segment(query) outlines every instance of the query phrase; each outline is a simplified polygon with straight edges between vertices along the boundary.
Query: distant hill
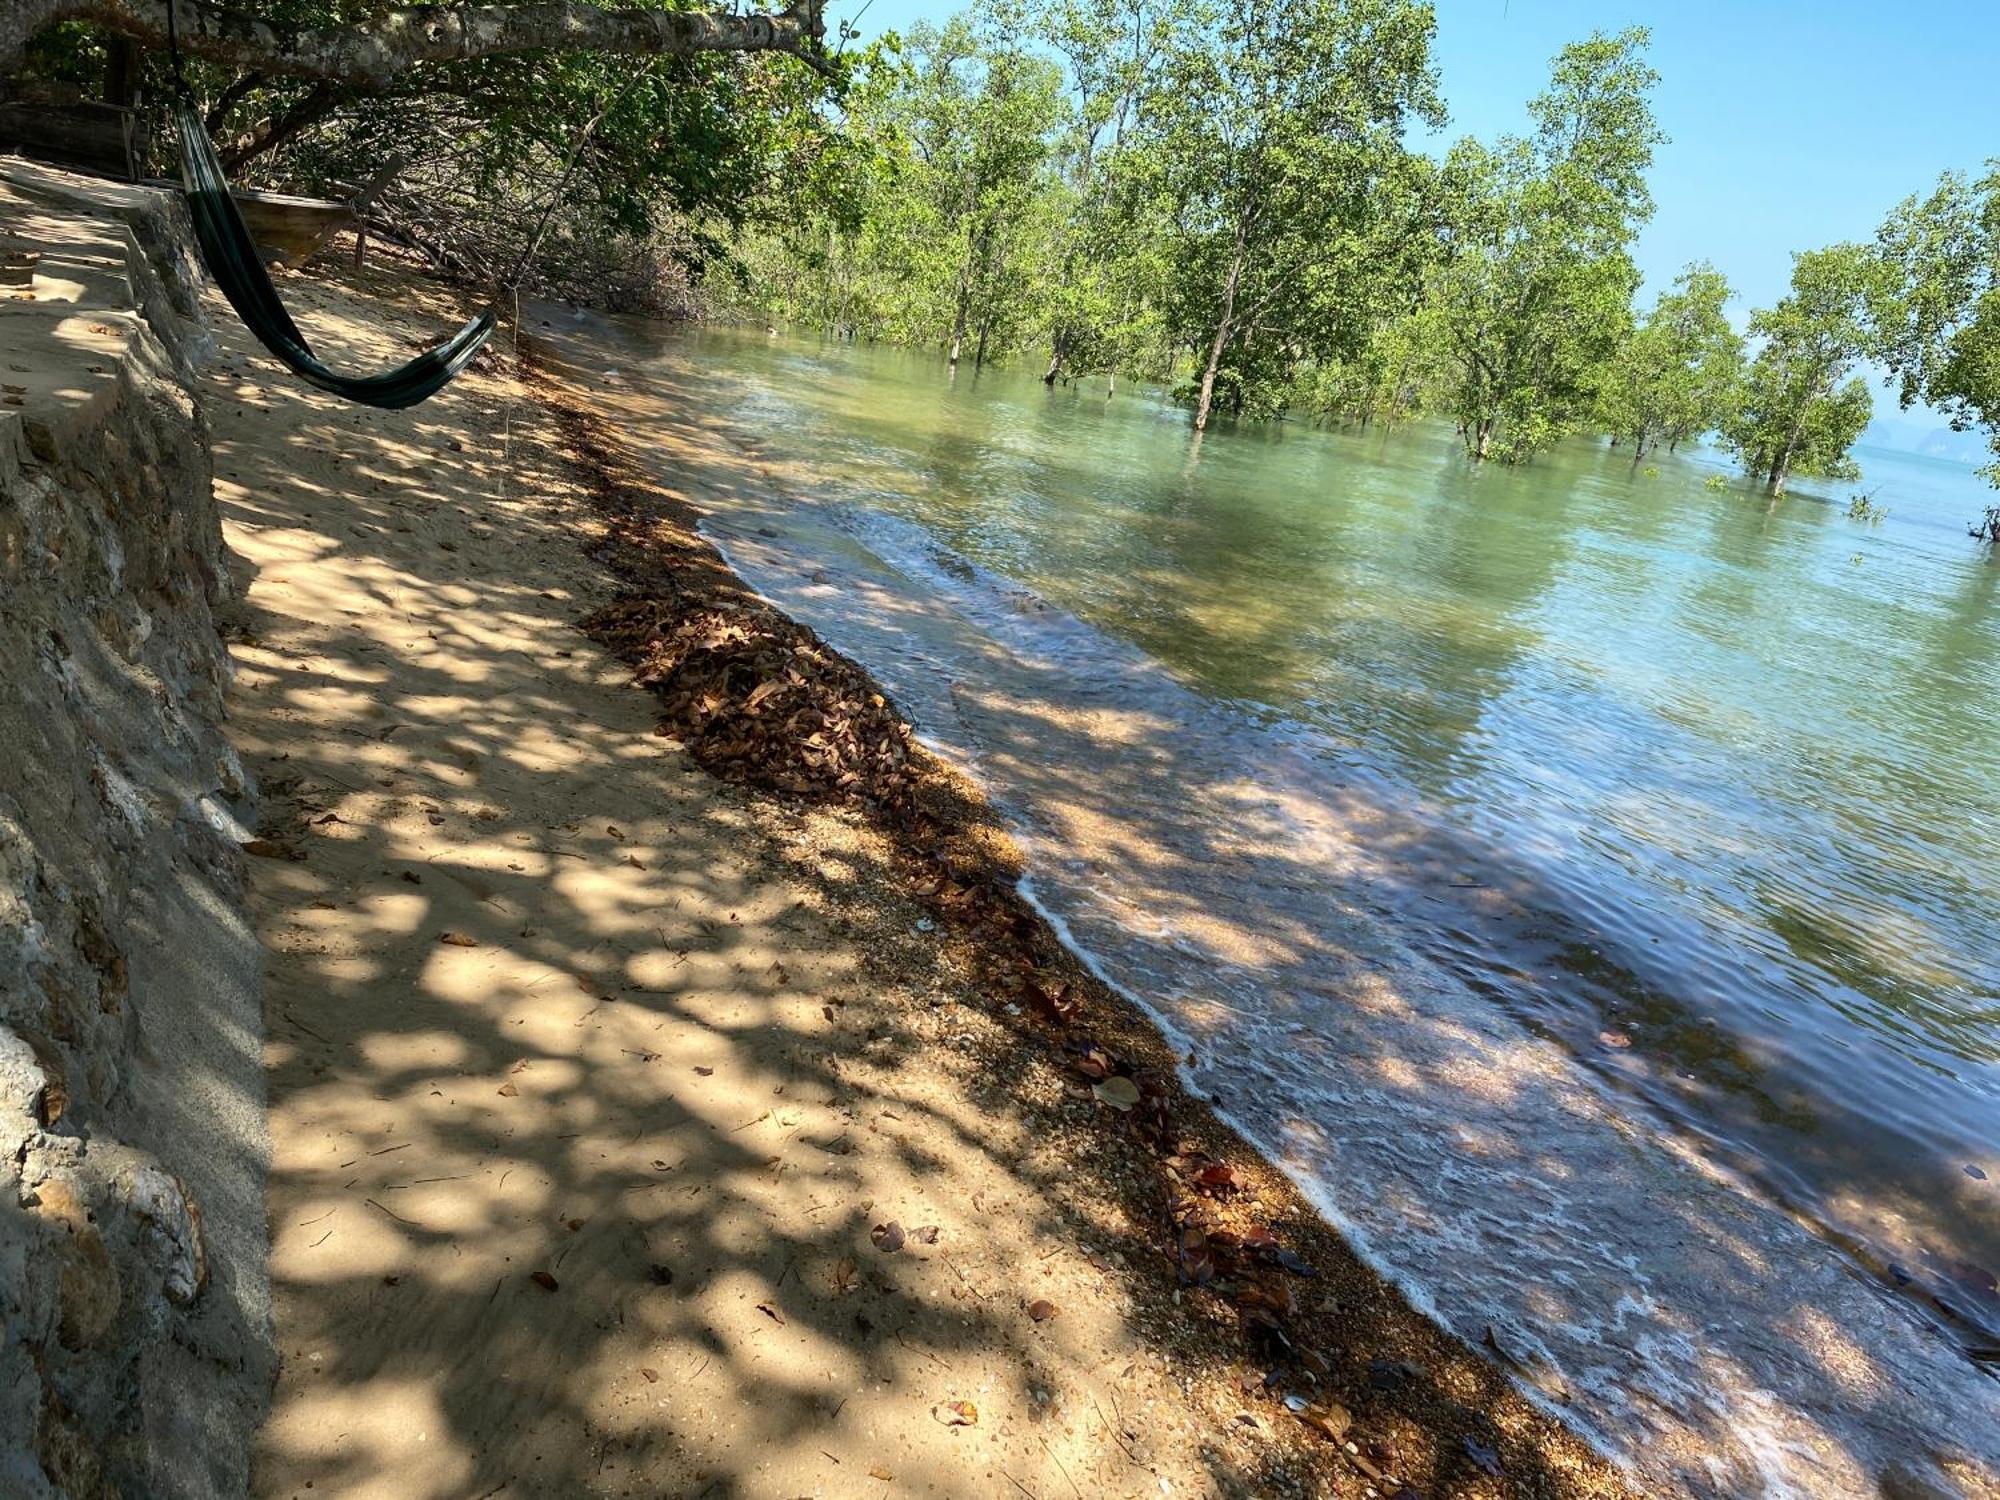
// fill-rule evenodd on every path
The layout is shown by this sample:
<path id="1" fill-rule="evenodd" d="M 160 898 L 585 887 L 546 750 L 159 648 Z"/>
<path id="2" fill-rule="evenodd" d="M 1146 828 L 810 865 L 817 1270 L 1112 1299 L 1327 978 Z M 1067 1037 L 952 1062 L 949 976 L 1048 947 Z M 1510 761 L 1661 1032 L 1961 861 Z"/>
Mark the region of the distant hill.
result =
<path id="1" fill-rule="evenodd" d="M 1893 416 L 1878 416 L 1868 424 L 1860 440 L 1864 444 L 1929 457 L 1941 458 L 1976 466 L 1989 462 L 1992 456 L 1984 436 L 1977 432 L 1958 433 L 1935 421 L 1915 420 Z"/>

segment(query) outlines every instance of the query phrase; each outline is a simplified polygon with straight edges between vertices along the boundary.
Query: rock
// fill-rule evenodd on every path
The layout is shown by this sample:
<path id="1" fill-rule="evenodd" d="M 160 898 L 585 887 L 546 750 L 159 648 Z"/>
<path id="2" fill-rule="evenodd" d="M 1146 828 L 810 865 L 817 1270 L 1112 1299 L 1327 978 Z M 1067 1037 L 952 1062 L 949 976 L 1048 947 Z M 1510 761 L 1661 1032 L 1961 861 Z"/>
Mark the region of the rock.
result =
<path id="1" fill-rule="evenodd" d="M 97 1344 L 115 1321 L 124 1295 L 120 1275 L 75 1183 L 53 1178 L 36 1186 L 30 1206 L 36 1214 L 60 1228 L 55 1250 L 61 1261 L 59 1337 L 63 1348 L 83 1350 Z"/>
<path id="2" fill-rule="evenodd" d="M 138 1495 L 214 1500 L 246 1491 L 247 1455 L 276 1361 L 269 1334 L 257 941 L 244 913 L 239 838 L 256 820 L 252 788 L 223 731 L 230 667 L 216 613 L 232 587 L 193 362 L 207 346 L 196 262 L 177 194 L 85 178 L 0 156 L 0 222 L 41 250 L 36 274 L 64 284 L 63 298 L 8 303 L 6 344 L 20 403 L 0 406 L 0 947 L 0 1497 L 63 1500 Z"/>

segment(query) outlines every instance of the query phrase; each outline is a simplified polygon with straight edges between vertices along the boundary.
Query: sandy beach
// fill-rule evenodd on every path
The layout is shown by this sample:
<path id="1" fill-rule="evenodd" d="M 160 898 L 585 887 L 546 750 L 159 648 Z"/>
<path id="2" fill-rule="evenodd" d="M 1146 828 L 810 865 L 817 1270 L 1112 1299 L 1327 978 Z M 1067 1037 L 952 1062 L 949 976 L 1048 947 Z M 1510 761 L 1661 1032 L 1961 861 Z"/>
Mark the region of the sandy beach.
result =
<path id="1" fill-rule="evenodd" d="M 728 470 L 728 447 L 696 420 L 639 434 L 526 318 L 528 362 L 505 332 L 465 379 L 411 413 L 358 411 L 283 379 L 226 317 L 207 379 L 219 498 L 248 592 L 233 624 L 235 742 L 264 791 L 250 896 L 268 955 L 272 1274 L 282 1372 L 256 1461 L 255 1494 L 496 1500 L 503 1496 L 1605 1495 L 1628 1492 L 1610 1467 L 1522 1398 L 1494 1362 L 1445 1338 L 1355 1260 L 1278 1175 L 1181 1091 L 1159 1035 L 1071 962 L 1012 893 L 1007 844 L 970 789 L 915 751 L 904 810 L 772 774 L 768 742 L 735 756 L 658 731 L 661 704 L 577 624 L 622 596 L 664 601 L 660 620 L 741 619 L 787 663 L 814 649 L 762 615 L 697 536 L 675 476 Z M 356 284 L 292 276 L 283 287 L 316 343 L 348 363 L 389 362 L 452 317 L 446 296 L 369 272 Z"/>

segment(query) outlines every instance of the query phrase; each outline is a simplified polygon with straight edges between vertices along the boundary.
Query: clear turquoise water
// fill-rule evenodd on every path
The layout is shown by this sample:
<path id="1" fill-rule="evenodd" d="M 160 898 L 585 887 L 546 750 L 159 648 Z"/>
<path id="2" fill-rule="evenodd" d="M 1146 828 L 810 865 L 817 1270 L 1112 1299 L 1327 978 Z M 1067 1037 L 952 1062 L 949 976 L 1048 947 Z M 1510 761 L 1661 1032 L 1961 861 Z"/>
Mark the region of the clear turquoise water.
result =
<path id="1" fill-rule="evenodd" d="M 720 535 L 755 579 L 880 669 L 929 730 L 984 772 L 1028 833 L 1046 905 L 1215 1064 L 1210 1087 L 1376 1246 L 1429 1235 L 1412 1270 L 1462 1332 L 1444 1269 L 1462 1239 L 1469 1264 L 1617 1235 L 1656 1191 L 1605 1157 L 1603 1193 L 1573 1192 L 1515 1223 L 1492 1205 L 1531 1176 L 1554 1178 L 1585 1118 L 1706 1172 L 1815 1237 L 1854 1282 L 1964 1375 L 1964 1351 L 2000 1337 L 2000 601 L 2000 572 L 1964 533 L 1990 494 L 1955 464 L 1863 449 L 1863 486 L 1890 514 L 1873 527 L 1845 518 L 1845 489 L 1767 502 L 1704 451 L 1634 465 L 1600 443 L 1576 442 L 1528 468 L 1469 467 L 1446 429 L 1352 434 L 1281 424 L 1191 436 L 1181 413 L 1144 391 L 1044 387 L 1019 372 L 945 373 L 931 360 L 875 350 L 710 334 L 667 346 L 655 375 L 695 374 L 743 450 L 803 503 L 717 512 Z M 1691 1407 L 1734 1318 L 1757 1315 L 1760 1277 L 1822 1287 L 1786 1229 L 1735 1258 L 1729 1307 L 1687 1313 L 1688 1368 L 1645 1400 Z M 1419 1139 L 1468 1137 L 1509 1069 L 1507 1026 L 1567 1075 L 1508 1082 L 1502 1134 L 1536 1137 L 1536 1154 L 1483 1181 L 1465 1153 L 1395 1176 Z M 1579 1260 L 1564 1313 L 1503 1308 L 1504 1328 L 1575 1382 L 1612 1336 L 1557 1336 L 1595 1295 Z M 1664 1235 L 1613 1255 L 1661 1306 L 1704 1296 Z M 1422 1039 L 1370 1030 L 1383 985 L 1432 1026 Z M 1375 1161 L 1347 1124 L 1361 1110 L 1406 1121 Z M 1485 1074 L 1424 1049 L 1478 1035 Z M 1810 1304 L 1851 1325 L 1825 1289 L 1769 1311 L 1776 1324 Z M 1335 1200 L 1379 1167 L 1366 1210 Z M 1811 1408 L 1776 1374 L 1752 1382 Z"/>

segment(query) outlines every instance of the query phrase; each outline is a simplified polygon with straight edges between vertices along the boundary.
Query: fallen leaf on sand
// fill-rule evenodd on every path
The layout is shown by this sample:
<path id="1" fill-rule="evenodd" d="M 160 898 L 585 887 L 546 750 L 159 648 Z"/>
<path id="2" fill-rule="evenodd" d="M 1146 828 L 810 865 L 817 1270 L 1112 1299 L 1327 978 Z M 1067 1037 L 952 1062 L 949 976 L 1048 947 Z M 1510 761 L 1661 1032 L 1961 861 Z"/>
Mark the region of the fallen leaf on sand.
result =
<path id="1" fill-rule="evenodd" d="M 439 941 L 443 944 L 460 947 L 475 947 L 479 945 L 479 940 L 469 935 L 453 930 L 448 930 L 439 934 Z"/>
<path id="2" fill-rule="evenodd" d="M 660 1373 L 655 1369 L 643 1366 L 640 1371 L 641 1376 L 650 1384 L 659 1382 Z"/>
<path id="3" fill-rule="evenodd" d="M 782 1326 L 786 1324 L 786 1320 L 779 1310 L 769 1303 L 758 1304 L 758 1310 Z"/>
<path id="4" fill-rule="evenodd" d="M 707 1077 L 713 1075 L 714 1071 L 712 1067 L 697 1065 L 692 1069 L 698 1076 Z"/>
<path id="5" fill-rule="evenodd" d="M 1220 1191 L 1232 1191 L 1243 1187 L 1241 1176 L 1234 1167 L 1221 1163 L 1210 1163 L 1198 1172 L 1195 1179 L 1200 1185 Z"/>
<path id="6" fill-rule="evenodd" d="M 879 1251 L 885 1254 L 894 1253 L 902 1249 L 905 1243 L 905 1234 L 900 1225 L 892 1220 L 885 1223 L 877 1224 L 870 1232 L 871 1241 Z"/>
<path id="7" fill-rule="evenodd" d="M 518 1088 L 511 1082 L 502 1085 L 497 1091 L 499 1095 L 507 1097 L 513 1097 L 518 1095 Z"/>
<path id="8" fill-rule="evenodd" d="M 883 1466 L 877 1464 L 868 1471 L 870 1477 L 884 1483 L 893 1481 L 893 1473 Z"/>
<path id="9" fill-rule="evenodd" d="M 857 1262 L 850 1257 L 842 1257 L 834 1267 L 833 1280 L 836 1293 L 844 1295 L 853 1291 L 858 1286 L 859 1268 Z"/>
<path id="10" fill-rule="evenodd" d="M 1337 1402 L 1321 1403 L 1309 1403 L 1305 1411 L 1295 1413 L 1308 1425 L 1316 1428 L 1335 1441 L 1343 1439 L 1352 1425 L 1353 1417 L 1346 1407 Z"/>
<path id="11" fill-rule="evenodd" d="M 936 1420 L 947 1426 L 974 1426 L 978 1420 L 978 1412 L 975 1405 L 968 1401 L 952 1401 L 940 1403 L 932 1408 L 932 1414 Z"/>
<path id="12" fill-rule="evenodd" d="M 549 1272 L 545 1270 L 538 1270 L 531 1273 L 529 1279 L 546 1291 L 553 1292 L 557 1290 L 559 1286 L 557 1279 Z"/>
<path id="13" fill-rule="evenodd" d="M 1116 1075 L 1101 1080 L 1093 1085 L 1093 1092 L 1100 1101 L 1120 1111 L 1128 1111 L 1138 1104 L 1141 1096 L 1137 1085 L 1128 1076 Z"/>
<path id="14" fill-rule="evenodd" d="M 1059 1310 L 1053 1301 L 1044 1298 L 1035 1300 L 1028 1305 L 1027 1310 L 1029 1317 L 1036 1322 L 1045 1322 L 1056 1318 Z"/>
<path id="15" fill-rule="evenodd" d="M 273 839 L 255 838 L 244 843 L 240 846 L 246 853 L 254 856 L 299 861 L 305 858 L 304 852 L 291 845 Z"/>
<path id="16" fill-rule="evenodd" d="M 926 1225 L 917 1227 L 909 1232 L 911 1238 L 916 1241 L 928 1245 L 934 1245 L 938 1242 L 940 1231 L 937 1225 Z"/>

